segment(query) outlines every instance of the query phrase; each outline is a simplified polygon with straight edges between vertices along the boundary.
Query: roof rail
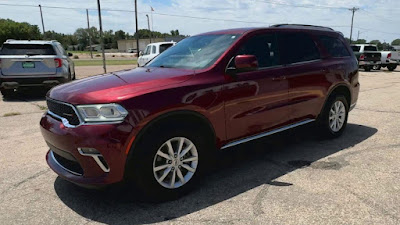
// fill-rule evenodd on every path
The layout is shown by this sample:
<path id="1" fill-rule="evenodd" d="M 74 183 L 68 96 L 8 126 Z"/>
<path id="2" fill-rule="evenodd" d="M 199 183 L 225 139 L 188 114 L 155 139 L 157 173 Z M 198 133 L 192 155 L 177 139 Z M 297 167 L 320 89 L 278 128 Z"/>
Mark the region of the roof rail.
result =
<path id="1" fill-rule="evenodd" d="M 327 30 L 334 31 L 332 28 L 328 27 L 314 25 L 298 24 L 278 24 L 270 26 L 273 27 L 294 27 L 292 28 L 300 27 L 315 28 L 323 30 Z"/>

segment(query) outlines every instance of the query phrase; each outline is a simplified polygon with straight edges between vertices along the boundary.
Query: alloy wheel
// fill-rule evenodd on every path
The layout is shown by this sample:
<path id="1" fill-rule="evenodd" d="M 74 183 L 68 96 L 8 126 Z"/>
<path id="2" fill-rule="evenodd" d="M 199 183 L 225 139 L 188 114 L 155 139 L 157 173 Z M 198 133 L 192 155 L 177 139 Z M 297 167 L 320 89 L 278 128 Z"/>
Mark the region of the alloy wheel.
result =
<path id="1" fill-rule="evenodd" d="M 164 187 L 169 189 L 173 189 L 178 188 L 182 186 L 188 182 L 192 178 L 196 171 L 198 164 L 198 153 L 196 147 L 193 142 L 188 139 L 184 137 L 174 137 L 164 142 L 158 150 L 154 158 L 153 163 L 153 170 L 154 176 L 158 183 Z"/>
<path id="2" fill-rule="evenodd" d="M 346 113 L 346 109 L 342 101 L 336 101 L 332 106 L 329 113 L 329 125 L 332 131 L 334 132 L 338 132 L 343 126 L 345 122 Z"/>

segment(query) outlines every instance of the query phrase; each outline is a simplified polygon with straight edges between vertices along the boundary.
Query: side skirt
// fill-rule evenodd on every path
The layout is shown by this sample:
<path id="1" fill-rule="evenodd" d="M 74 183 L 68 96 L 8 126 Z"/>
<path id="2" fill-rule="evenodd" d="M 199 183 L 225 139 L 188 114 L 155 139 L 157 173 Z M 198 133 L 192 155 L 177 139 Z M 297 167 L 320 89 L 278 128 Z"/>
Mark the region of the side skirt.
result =
<path id="1" fill-rule="evenodd" d="M 241 139 L 236 141 L 231 142 L 227 144 L 220 148 L 223 149 L 228 148 L 233 146 L 251 141 L 257 139 L 268 136 L 274 134 L 290 129 L 303 125 L 310 123 L 315 121 L 315 119 L 309 119 L 296 123 L 286 126 L 270 131 L 259 134 Z"/>

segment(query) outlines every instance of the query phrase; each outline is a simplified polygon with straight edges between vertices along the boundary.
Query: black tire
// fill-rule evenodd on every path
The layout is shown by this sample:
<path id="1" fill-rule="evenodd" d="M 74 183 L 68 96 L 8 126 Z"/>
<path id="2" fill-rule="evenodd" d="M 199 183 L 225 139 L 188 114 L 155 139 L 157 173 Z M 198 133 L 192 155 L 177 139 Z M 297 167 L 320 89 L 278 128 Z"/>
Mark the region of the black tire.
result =
<path id="1" fill-rule="evenodd" d="M 326 104 L 317 121 L 318 128 L 322 137 L 327 138 L 335 138 L 340 136 L 344 131 L 346 127 L 347 123 L 349 109 L 349 105 L 346 99 L 343 95 L 334 95 L 330 96 Z M 345 116 L 343 124 L 339 130 L 333 130 L 331 126 L 330 119 L 330 112 L 334 105 L 338 101 L 342 102 L 345 108 L 345 111 L 344 116 Z"/>
<path id="2" fill-rule="evenodd" d="M 12 89 L 3 89 L 2 88 L 1 93 L 5 99 L 8 98 L 15 96 L 15 91 Z"/>
<path id="3" fill-rule="evenodd" d="M 373 70 L 380 70 L 381 69 L 381 65 L 374 65 L 373 68 Z"/>
<path id="4" fill-rule="evenodd" d="M 394 71 L 397 67 L 397 65 L 389 65 L 387 66 L 389 71 Z"/>
<path id="5" fill-rule="evenodd" d="M 369 66 L 364 66 L 364 70 L 367 72 L 371 71 L 371 67 Z"/>
<path id="6" fill-rule="evenodd" d="M 168 122 L 148 130 L 146 132 L 131 151 L 125 173 L 126 175 L 128 187 L 134 186 L 134 189 L 138 189 L 140 200 L 155 202 L 162 202 L 176 199 L 184 195 L 193 189 L 198 182 L 199 178 L 207 169 L 211 164 L 209 160 L 213 158 L 215 145 L 212 138 L 204 129 L 198 129 L 199 125 L 195 123 L 185 122 L 184 124 L 177 122 Z M 153 163 L 157 162 L 155 157 L 158 151 L 164 143 L 174 137 L 183 137 L 193 142 L 197 150 L 198 156 L 198 164 L 193 176 L 182 186 L 172 189 L 164 187 L 156 180 L 153 168 Z M 169 172 L 167 178 L 172 179 Z M 165 170 L 160 172 L 165 172 Z"/>

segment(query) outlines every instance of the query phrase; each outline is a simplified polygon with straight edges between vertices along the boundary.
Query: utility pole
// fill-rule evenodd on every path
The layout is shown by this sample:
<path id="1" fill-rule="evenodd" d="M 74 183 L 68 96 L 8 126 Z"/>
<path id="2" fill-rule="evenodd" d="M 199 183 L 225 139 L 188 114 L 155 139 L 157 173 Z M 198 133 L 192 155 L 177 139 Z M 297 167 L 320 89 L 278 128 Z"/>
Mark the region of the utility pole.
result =
<path id="1" fill-rule="evenodd" d="M 37 6 L 39 6 L 41 18 L 43 32 L 43 36 L 45 40 L 45 29 L 43 17 L 42 8 L 40 4 Z"/>
<path id="2" fill-rule="evenodd" d="M 138 24 L 137 9 L 137 0 L 135 0 L 135 15 L 136 31 L 136 35 L 137 51 L 137 56 L 139 56 L 139 37 L 138 28 Z"/>
<path id="3" fill-rule="evenodd" d="M 356 8 L 354 7 L 348 10 L 352 11 L 352 16 L 351 25 L 350 40 L 350 45 L 352 42 L 352 36 L 353 24 L 354 16 L 355 12 L 359 10 L 359 8 Z"/>
<path id="4" fill-rule="evenodd" d="M 152 43 L 152 32 L 150 28 L 150 25 L 149 16 L 150 15 L 146 14 L 148 24 L 148 28 L 150 32 L 150 43 Z"/>
<path id="5" fill-rule="evenodd" d="M 88 34 L 89 44 L 90 53 L 92 60 L 93 58 L 92 50 L 91 35 L 90 29 L 89 16 L 88 9 L 86 9 L 87 19 Z"/>
<path id="6" fill-rule="evenodd" d="M 100 41 L 102 50 L 103 64 L 104 73 L 107 73 L 106 69 L 105 52 L 104 47 L 103 32 L 102 28 L 101 11 L 100 0 L 97 0 L 98 10 L 99 21 L 100 35 Z"/>

